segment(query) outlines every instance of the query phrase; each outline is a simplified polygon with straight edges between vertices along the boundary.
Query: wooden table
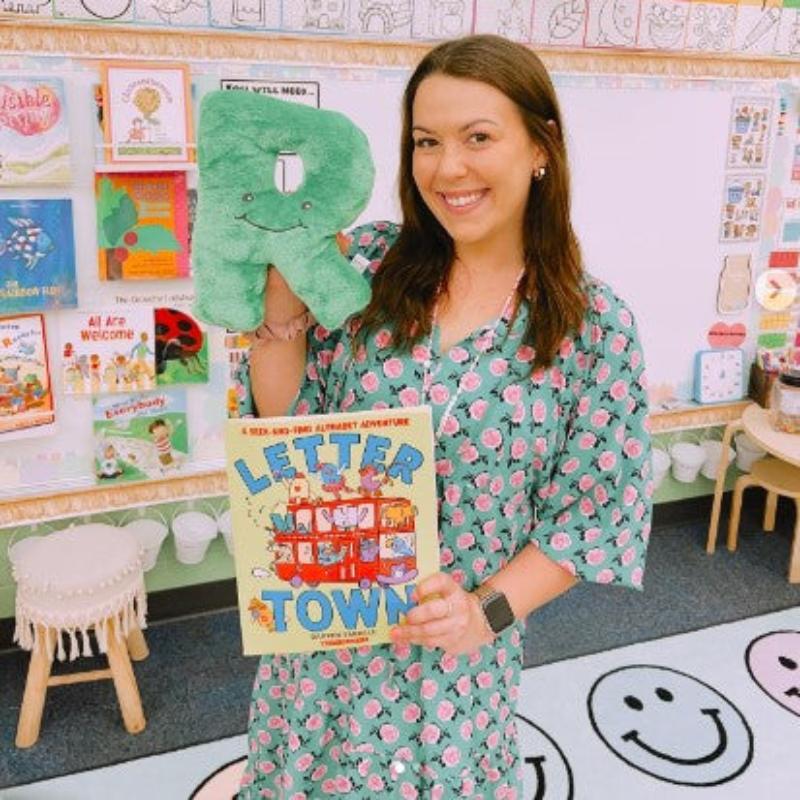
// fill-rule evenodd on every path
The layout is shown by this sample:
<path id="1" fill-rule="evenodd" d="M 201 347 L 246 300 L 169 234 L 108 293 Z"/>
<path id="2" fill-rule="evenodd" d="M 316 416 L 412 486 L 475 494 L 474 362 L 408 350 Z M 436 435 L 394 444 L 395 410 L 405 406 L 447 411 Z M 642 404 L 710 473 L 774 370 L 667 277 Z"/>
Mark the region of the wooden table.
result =
<path id="1" fill-rule="evenodd" d="M 743 430 L 751 440 L 775 457 L 800 468 L 800 435 L 778 432 L 772 428 L 769 419 L 769 411 L 754 403 L 745 408 L 740 419 L 729 422 L 725 429 L 722 444 L 722 451 L 715 485 L 713 505 L 707 540 L 706 552 L 714 553 L 716 543 L 722 499 L 729 460 L 729 448 L 733 435 L 737 432 Z"/>

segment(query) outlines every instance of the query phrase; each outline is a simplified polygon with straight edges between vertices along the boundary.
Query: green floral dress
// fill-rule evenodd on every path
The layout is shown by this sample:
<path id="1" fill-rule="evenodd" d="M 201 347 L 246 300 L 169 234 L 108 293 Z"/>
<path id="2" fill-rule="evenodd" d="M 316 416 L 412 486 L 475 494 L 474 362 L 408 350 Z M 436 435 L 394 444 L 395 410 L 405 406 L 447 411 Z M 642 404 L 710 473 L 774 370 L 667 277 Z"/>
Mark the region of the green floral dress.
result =
<path id="1" fill-rule="evenodd" d="M 435 428 L 458 386 L 462 389 L 445 423 L 436 449 L 441 565 L 468 591 L 502 568 L 525 545 L 532 542 L 565 569 L 584 580 L 640 587 L 650 526 L 652 488 L 642 355 L 631 311 L 605 285 L 593 281 L 588 284 L 590 307 L 579 335 L 564 340 L 552 367 L 530 371 L 533 349 L 520 343 L 529 311 L 524 303 L 513 321 L 506 319 L 478 330 L 443 354 L 438 349 L 438 331 L 434 331 L 431 354 L 423 343 L 406 354 L 392 350 L 390 329 L 377 330 L 353 357 L 350 343 L 356 321 L 337 331 L 311 329 L 306 376 L 293 410 L 299 414 L 432 404 Z M 383 791 L 393 798 L 523 798 L 515 721 L 524 625 L 521 621 L 472 656 L 450 657 L 438 649 L 387 645 L 295 656 L 264 657 L 256 675 L 250 716 L 249 757 L 239 797 L 311 800 L 332 796 L 362 799 Z M 368 259 L 373 274 L 398 231 L 391 223 L 376 223 L 354 230 L 349 255 Z M 424 364 L 430 358 L 433 379 L 427 398 L 422 396 Z"/>

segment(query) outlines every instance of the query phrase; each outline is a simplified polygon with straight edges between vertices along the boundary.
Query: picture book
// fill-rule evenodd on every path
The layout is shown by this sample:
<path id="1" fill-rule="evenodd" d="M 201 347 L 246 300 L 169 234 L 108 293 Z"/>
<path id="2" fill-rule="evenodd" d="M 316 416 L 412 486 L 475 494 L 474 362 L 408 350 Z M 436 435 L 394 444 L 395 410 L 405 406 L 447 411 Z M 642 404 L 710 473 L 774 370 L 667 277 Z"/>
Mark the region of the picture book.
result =
<path id="1" fill-rule="evenodd" d="M 53 424 L 55 417 L 47 354 L 44 317 L 40 314 L 9 317 L 0 319 L 0 438 L 11 438 L 11 432 Z"/>
<path id="2" fill-rule="evenodd" d="M 193 140 L 190 101 L 190 80 L 187 66 L 155 63 L 113 62 L 102 65 L 103 89 L 102 95 L 103 109 L 102 118 L 107 162 L 113 163 L 136 162 L 185 163 L 193 160 Z"/>
<path id="3" fill-rule="evenodd" d="M 62 79 L 54 77 L 28 77 L 0 75 L 0 186 L 44 184 L 64 184 L 70 181 L 70 149 L 66 98 Z"/>
<path id="4" fill-rule="evenodd" d="M 189 442 L 185 390 L 170 389 L 142 394 L 132 394 L 100 397 L 93 399 L 94 464 L 97 483 L 106 483 L 152 479 L 179 472 L 187 462 Z"/>
<path id="5" fill-rule="evenodd" d="M 189 276 L 188 214 L 186 176 L 183 172 L 144 173 L 96 174 L 95 181 L 99 270 L 100 278 L 104 280 L 137 279 L 171 279 Z"/>
<path id="6" fill-rule="evenodd" d="M 60 315 L 62 352 L 61 368 L 65 395 L 120 393 L 153 389 L 155 385 L 155 353 L 153 347 L 154 320 L 152 307 L 130 309 L 126 308 L 89 312 L 66 312 Z"/>
<path id="7" fill-rule="evenodd" d="M 188 312 L 174 308 L 156 307 L 155 312 L 155 345 L 156 381 L 158 385 L 168 385 L 186 383 L 207 383 L 209 378 L 209 360 L 207 335 L 200 323 Z"/>
<path id="8" fill-rule="evenodd" d="M 413 604 L 411 596 L 418 580 L 439 570 L 432 421 L 429 407 L 420 407 L 322 415 L 259 419 L 231 419 L 226 422 L 226 451 L 240 616 L 245 654 L 293 653 L 389 642 L 389 628 L 400 623 Z"/>
<path id="9" fill-rule="evenodd" d="M 3 276 L 0 283 L 0 315 L 63 308 L 77 307 L 77 288 L 75 270 L 75 254 L 72 209 L 72 201 L 68 199 L 39 200 L 0 200 L 0 272 Z"/>

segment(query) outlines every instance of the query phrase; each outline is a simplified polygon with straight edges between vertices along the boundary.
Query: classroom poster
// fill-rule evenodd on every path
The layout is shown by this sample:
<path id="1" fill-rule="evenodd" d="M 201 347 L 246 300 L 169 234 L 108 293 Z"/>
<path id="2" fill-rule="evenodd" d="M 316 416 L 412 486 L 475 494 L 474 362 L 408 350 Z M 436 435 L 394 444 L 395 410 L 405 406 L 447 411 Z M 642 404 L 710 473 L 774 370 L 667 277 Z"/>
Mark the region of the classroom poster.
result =
<path id="1" fill-rule="evenodd" d="M 399 623 L 412 604 L 411 596 L 417 580 L 439 570 L 432 421 L 429 406 L 353 413 L 228 421 L 226 431 L 227 465 L 236 560 L 238 600 L 245 654 L 313 651 L 389 642 L 389 627 Z"/>
<path id="2" fill-rule="evenodd" d="M 762 169 L 766 167 L 771 126 L 772 102 L 769 98 L 741 97 L 734 99 L 731 117 L 726 164 L 727 168 L 744 169 Z"/>
<path id="3" fill-rule="evenodd" d="M 102 280 L 143 280 L 180 278 L 189 276 L 188 209 L 185 172 L 144 173 L 97 174 L 95 178 L 99 273 Z"/>
<path id="4" fill-rule="evenodd" d="M 63 184 L 70 182 L 70 148 L 66 98 L 62 79 L 54 77 L 27 77 L 0 75 L 0 186 L 43 184 Z"/>
<path id="5" fill-rule="evenodd" d="M 188 66 L 151 63 L 116 62 L 103 64 L 103 127 L 107 161 L 112 163 L 137 162 L 186 163 L 193 160 L 194 153 L 190 101 L 190 83 Z"/>
<path id="6" fill-rule="evenodd" d="M 158 478 L 181 471 L 187 462 L 189 442 L 185 390 L 171 389 L 148 393 L 100 397 L 93 400 L 94 466 L 98 483 L 111 483 Z"/>
<path id="7" fill-rule="evenodd" d="M 0 319 L 0 440 L 4 441 L 27 429 L 42 427 L 43 434 L 55 420 L 53 398 L 48 364 L 44 317 L 40 314 L 11 317 Z"/>
<path id="8" fill-rule="evenodd" d="M 155 360 L 153 347 L 154 331 L 153 309 L 146 308 L 118 308 L 89 312 L 71 312 L 60 315 L 62 348 L 61 365 L 65 395 L 120 393 L 155 388 Z"/>
<path id="9" fill-rule="evenodd" d="M 77 307 L 77 296 L 72 201 L 67 199 L 48 200 L 0 200 L 0 284 L 0 315 L 4 314 Z"/>
<path id="10" fill-rule="evenodd" d="M 249 418 L 254 416 L 253 402 L 250 382 L 248 357 L 250 345 L 248 337 L 244 333 L 233 331 L 226 331 L 224 342 L 227 359 L 226 380 L 226 410 L 228 419 Z"/>
<path id="11" fill-rule="evenodd" d="M 721 238 L 722 242 L 745 241 L 756 241 L 760 235 L 761 211 L 766 179 L 761 175 L 743 174 L 730 174 L 725 176 L 725 181 L 722 213 Z"/>

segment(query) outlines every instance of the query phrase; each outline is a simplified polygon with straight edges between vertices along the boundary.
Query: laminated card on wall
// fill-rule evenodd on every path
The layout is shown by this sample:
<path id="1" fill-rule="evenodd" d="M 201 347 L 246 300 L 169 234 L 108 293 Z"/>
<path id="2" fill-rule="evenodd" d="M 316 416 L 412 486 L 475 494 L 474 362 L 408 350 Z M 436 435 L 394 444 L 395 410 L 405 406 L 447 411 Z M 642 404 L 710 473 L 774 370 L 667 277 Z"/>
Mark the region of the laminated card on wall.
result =
<path id="1" fill-rule="evenodd" d="M 400 623 L 412 604 L 411 595 L 418 580 L 439 570 L 433 436 L 429 407 L 264 419 L 239 419 L 226 422 L 226 444 L 239 606 L 245 654 L 301 652 L 389 642 L 389 627 Z"/>

